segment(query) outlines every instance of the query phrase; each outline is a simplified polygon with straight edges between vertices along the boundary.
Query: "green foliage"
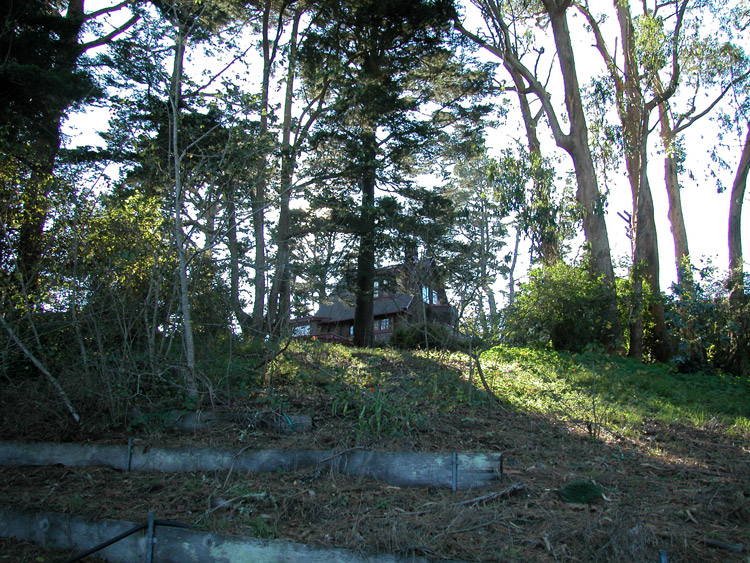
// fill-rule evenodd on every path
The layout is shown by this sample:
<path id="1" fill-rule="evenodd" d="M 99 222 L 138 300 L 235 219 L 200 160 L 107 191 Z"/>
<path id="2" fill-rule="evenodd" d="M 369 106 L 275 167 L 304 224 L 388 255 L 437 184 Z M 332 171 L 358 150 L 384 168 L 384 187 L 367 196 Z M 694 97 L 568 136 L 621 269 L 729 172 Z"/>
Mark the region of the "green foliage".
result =
<path id="1" fill-rule="evenodd" d="M 588 480 L 578 480 L 568 484 L 557 492 L 564 501 L 569 503 L 584 504 L 594 502 L 603 499 L 603 489 L 600 485 Z"/>
<path id="2" fill-rule="evenodd" d="M 703 268 L 694 270 L 691 277 L 693 281 L 693 287 L 683 287 L 677 284 L 673 285 L 666 312 L 670 330 L 683 336 L 678 341 L 678 350 L 673 361 L 680 371 L 689 372 L 706 368 L 706 363 L 712 368 L 724 370 L 740 375 L 748 375 L 737 370 L 741 366 L 750 364 L 750 343 L 746 336 L 750 322 L 750 301 L 746 293 L 738 307 L 730 307 L 728 281 L 719 276 L 715 268 L 709 264 Z M 750 287 L 750 275 L 744 274 L 744 287 Z M 693 351 L 697 348 L 702 356 L 696 359 Z"/>
<path id="3" fill-rule="evenodd" d="M 664 67 L 667 63 L 668 59 L 671 55 L 670 50 L 671 42 L 665 29 L 663 18 L 648 13 L 638 17 L 635 24 L 636 30 L 636 47 L 641 64 L 649 73 L 655 73 Z"/>
<path id="4" fill-rule="evenodd" d="M 356 429 L 356 437 L 358 441 L 377 438 L 378 436 L 401 435 L 420 424 L 420 416 L 409 408 L 393 394 L 393 391 L 375 383 L 375 378 L 368 378 L 371 386 L 366 385 L 359 389 L 354 389 L 348 386 L 335 383 L 328 387 L 334 397 L 331 407 L 331 416 L 338 417 L 352 422 Z"/>
<path id="5" fill-rule="evenodd" d="M 558 263 L 552 266 L 535 268 L 530 272 L 529 281 L 522 285 L 514 303 L 505 310 L 502 329 L 504 340 L 511 345 L 546 346 L 551 344 L 554 349 L 581 352 L 586 346 L 606 343 L 611 327 L 607 319 L 611 298 L 600 278 L 592 274 L 585 268 Z"/>
<path id="6" fill-rule="evenodd" d="M 0 66 L 0 81 L 4 86 L 0 92 L 0 124 L 11 139 L 18 140 L 20 149 L 27 142 L 50 141 L 57 146 L 55 138 L 59 133 L 57 126 L 50 127 L 70 106 L 85 101 L 92 101 L 103 93 L 96 83 L 91 72 L 78 67 L 79 51 L 76 44 L 83 20 L 70 15 L 63 14 L 56 4 L 40 0 L 31 0 L 21 3 L 8 3 L 3 9 L 3 31 L 0 35 L 0 56 L 3 62 Z"/>

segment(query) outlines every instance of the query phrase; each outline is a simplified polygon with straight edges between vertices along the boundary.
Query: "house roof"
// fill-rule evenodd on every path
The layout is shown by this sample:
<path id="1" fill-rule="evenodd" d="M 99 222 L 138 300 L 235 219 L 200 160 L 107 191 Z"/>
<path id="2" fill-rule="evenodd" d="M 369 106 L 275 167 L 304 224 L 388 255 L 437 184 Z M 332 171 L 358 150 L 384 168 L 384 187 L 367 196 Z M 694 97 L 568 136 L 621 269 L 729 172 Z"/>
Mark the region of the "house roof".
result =
<path id="1" fill-rule="evenodd" d="M 375 299 L 373 305 L 374 307 L 373 316 L 376 317 L 386 316 L 392 314 L 408 309 L 414 299 L 413 296 L 402 294 L 394 294 Z M 330 304 L 322 304 L 314 316 L 318 319 L 324 322 L 339 322 L 354 319 L 355 309 L 336 297 Z"/>

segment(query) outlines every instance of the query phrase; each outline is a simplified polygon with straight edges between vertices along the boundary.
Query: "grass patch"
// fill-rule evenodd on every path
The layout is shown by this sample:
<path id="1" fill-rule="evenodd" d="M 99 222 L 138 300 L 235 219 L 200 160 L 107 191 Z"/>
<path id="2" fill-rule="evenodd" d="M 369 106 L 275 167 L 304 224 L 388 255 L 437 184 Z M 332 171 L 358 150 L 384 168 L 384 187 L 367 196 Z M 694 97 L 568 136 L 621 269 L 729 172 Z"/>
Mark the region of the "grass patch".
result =
<path id="1" fill-rule="evenodd" d="M 219 447 L 234 449 L 326 449 L 344 454 L 353 449 L 430 452 L 503 452 L 505 476 L 494 491 L 524 484 L 523 493 L 482 500 L 486 491 L 454 491 L 437 487 L 396 487 L 380 481 L 349 477 L 321 467 L 247 475 L 238 470 L 185 474 L 155 474 L 117 471 L 105 468 L 11 467 L 1 468 L 0 491 L 6 504 L 29 510 L 72 511 L 83 516 L 145 522 L 151 509 L 160 517 L 215 532 L 351 548 L 361 552 L 427 556 L 444 560 L 594 561 L 655 562 L 663 550 L 671 561 L 725 562 L 733 555 L 704 541 L 710 538 L 729 546 L 750 543 L 750 467 L 747 462 L 747 438 L 750 434 L 749 382 L 719 374 L 682 375 L 660 366 L 595 353 L 561 354 L 546 350 L 495 348 L 482 355 L 483 373 L 504 406 L 498 409 L 482 389 L 466 355 L 431 351 L 367 350 L 315 343 L 293 343 L 260 374 L 239 364 L 216 377 L 234 397 L 233 410 L 308 414 L 313 419 L 311 432 L 290 434 L 241 420 L 187 433 L 144 425 L 141 435 L 108 433 L 99 440 L 124 444 L 130 438 L 182 448 Z M 593 483 L 606 496 L 583 505 L 569 503 L 559 492 L 580 481 Z M 614 430 L 598 441 L 574 430 L 574 424 L 595 433 L 605 428 Z M 20 409 L 8 402 L 6 420 Z M 90 444 L 92 436 L 83 434 L 79 440 Z"/>
<path id="2" fill-rule="evenodd" d="M 606 427 L 626 433 L 638 432 L 645 422 L 692 425 L 698 428 L 720 427 L 727 433 L 747 434 L 750 429 L 750 381 L 720 373 L 680 374 L 665 364 L 645 364 L 631 359 L 590 351 L 578 354 L 560 353 L 550 350 L 505 347 L 501 346 L 482 354 L 482 365 L 492 390 L 509 408 L 537 413 L 581 425 L 593 434 Z M 305 394 L 323 394 L 328 400 L 328 415 L 348 422 L 357 442 L 373 440 L 380 436 L 401 436 L 415 429 L 423 428 L 434 416 L 462 412 L 488 404 L 489 399 L 476 378 L 469 383 L 470 362 L 466 354 L 435 351 L 404 351 L 387 348 L 367 350 L 312 342 L 294 343 L 273 368 L 277 384 Z"/>
<path id="3" fill-rule="evenodd" d="M 721 373 L 680 374 L 664 364 L 647 365 L 631 359 L 590 352 L 567 354 L 544 350 L 497 347 L 483 355 L 486 373 L 496 394 L 515 408 L 556 415 L 564 419 L 616 426 L 629 430 L 649 420 L 670 424 L 690 424 L 700 427 L 720 425 L 736 432 L 743 432 L 750 428 L 750 381 Z"/>

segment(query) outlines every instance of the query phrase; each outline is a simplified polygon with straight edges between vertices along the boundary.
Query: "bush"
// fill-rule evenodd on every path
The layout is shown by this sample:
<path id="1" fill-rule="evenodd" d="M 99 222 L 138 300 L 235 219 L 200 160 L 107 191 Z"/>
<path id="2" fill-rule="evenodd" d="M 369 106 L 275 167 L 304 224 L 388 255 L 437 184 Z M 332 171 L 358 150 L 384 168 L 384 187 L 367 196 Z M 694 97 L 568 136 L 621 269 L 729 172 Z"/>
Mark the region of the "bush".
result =
<path id="1" fill-rule="evenodd" d="M 717 274 L 715 267 L 710 266 L 693 270 L 693 289 L 674 285 L 666 308 L 668 328 L 680 337 L 674 363 L 679 370 L 684 372 L 699 371 L 709 367 L 723 370 L 736 375 L 747 375 L 750 358 L 750 341 L 747 336 L 750 325 L 750 300 L 746 293 L 737 307 L 730 307 L 727 281 Z M 744 287 L 750 287 L 750 277 L 745 276 Z"/>
<path id="2" fill-rule="evenodd" d="M 404 349 L 418 349 L 429 348 L 452 349 L 457 344 L 453 329 L 445 324 L 435 323 L 421 323 L 412 325 L 400 325 L 395 327 L 390 337 L 389 344 L 395 348 Z"/>
<path id="3" fill-rule="evenodd" d="M 611 298 L 600 278 L 581 267 L 560 264 L 532 269 L 528 283 L 523 284 L 514 303 L 505 309 L 502 326 L 503 340 L 512 346 L 547 346 L 551 344 L 554 349 L 580 352 L 590 345 L 606 344 L 611 327 L 607 319 L 611 304 Z"/>

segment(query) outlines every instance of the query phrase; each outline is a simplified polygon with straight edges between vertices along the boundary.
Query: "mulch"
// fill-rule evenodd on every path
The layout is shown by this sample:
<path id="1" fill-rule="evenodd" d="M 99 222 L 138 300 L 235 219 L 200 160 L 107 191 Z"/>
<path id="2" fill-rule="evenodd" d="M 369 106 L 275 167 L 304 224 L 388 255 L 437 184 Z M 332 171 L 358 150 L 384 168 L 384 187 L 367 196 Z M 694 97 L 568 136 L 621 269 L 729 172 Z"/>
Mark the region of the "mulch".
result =
<path id="1" fill-rule="evenodd" d="M 707 424 L 704 428 L 646 423 L 637 435 L 605 431 L 595 438 L 583 427 L 533 414 L 510 411 L 489 404 L 475 408 L 460 407 L 431 419 L 431 425 L 394 436 L 354 439 L 350 422 L 317 415 L 310 434 L 283 436 L 233 423 L 192 433 L 152 432 L 139 436 L 129 433 L 73 436 L 78 441 L 125 443 L 130 436 L 151 444 L 185 447 L 338 448 L 364 447 L 383 450 L 503 452 L 505 463 L 504 479 L 492 487 L 458 492 L 434 488 L 400 488 L 369 480 L 312 470 L 255 475 L 222 472 L 178 474 L 125 473 L 105 468 L 28 467 L 0 469 L 0 504 L 25 509 L 72 513 L 87 517 L 145 521 L 151 509 L 159 519 L 175 520 L 212 532 L 271 538 L 374 552 L 423 555 L 430 558 L 469 561 L 656 561 L 662 551 L 669 561 L 746 562 L 750 546 L 750 448 L 747 437 Z M 596 504 L 565 504 L 556 491 L 570 481 L 591 478 L 603 487 L 606 498 Z M 60 561 L 38 546 L 0 539 L 0 561 Z"/>

